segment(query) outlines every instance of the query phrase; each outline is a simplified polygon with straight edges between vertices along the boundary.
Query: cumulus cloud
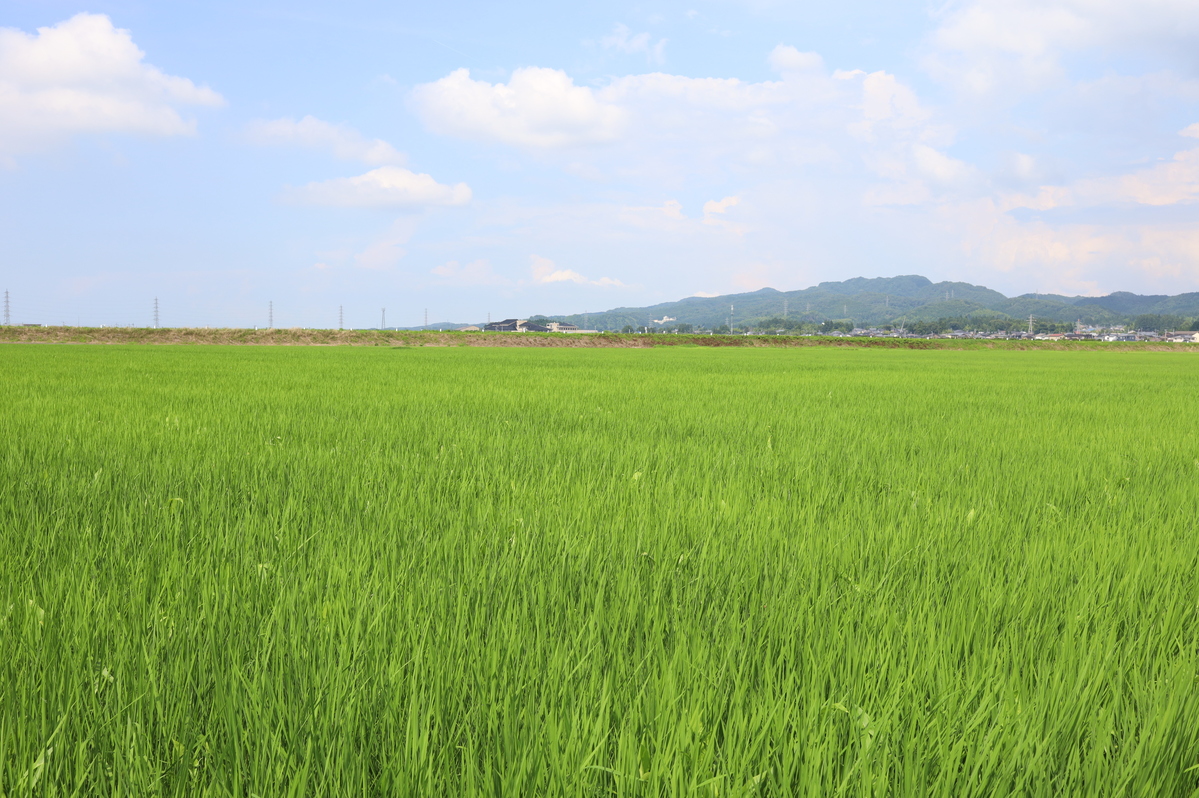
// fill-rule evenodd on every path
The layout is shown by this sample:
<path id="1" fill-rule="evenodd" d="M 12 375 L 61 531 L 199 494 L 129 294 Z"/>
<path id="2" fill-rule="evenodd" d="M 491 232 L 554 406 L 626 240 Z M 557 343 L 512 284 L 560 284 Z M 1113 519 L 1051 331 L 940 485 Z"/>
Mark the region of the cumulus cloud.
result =
<path id="1" fill-rule="evenodd" d="M 360 161 L 370 166 L 403 165 L 406 161 L 404 154 L 398 151 L 389 143 L 380 139 L 367 139 L 352 127 L 332 124 L 309 115 L 297 120 L 286 118 L 271 120 L 254 120 L 247 125 L 246 134 L 249 141 L 256 144 L 270 146 L 293 146 L 329 150 L 337 159 Z"/>
<path id="2" fill-rule="evenodd" d="M 572 270 L 559 268 L 552 260 L 533 254 L 531 258 L 531 265 L 530 269 L 534 282 L 538 284 L 550 284 L 564 282 L 611 287 L 624 287 L 623 283 L 615 278 L 603 277 L 597 280 L 591 280 Z"/>
<path id="3" fill-rule="evenodd" d="M 546 248 L 582 241 L 656 250 L 663 267 L 685 249 L 687 266 L 708 261 L 707 273 L 680 272 L 679 279 L 714 288 L 713 274 L 744 287 L 756 281 L 796 280 L 782 253 L 791 253 L 812 280 L 860 256 L 865 263 L 887 257 L 883 240 L 906 241 L 910 268 L 981 269 L 980 274 L 1019 274 L 1045 290 L 1093 283 L 1088 270 L 1129 268 L 1132 274 L 1177 275 L 1196 238 L 1161 221 L 1111 230 L 1070 221 L 1099 215 L 1047 213 L 1055 209 L 1129 205 L 1160 206 L 1199 202 L 1199 151 L 1187 150 L 1113 174 L 1111 150 L 1055 152 L 1045 119 L 994 119 L 999 104 L 971 104 L 955 93 L 947 95 L 950 106 L 928 104 L 899 73 L 832 68 L 819 56 L 782 44 L 766 55 L 778 78 L 754 82 L 718 77 L 696 78 L 659 72 L 621 76 L 583 88 L 558 70 L 518 70 L 505 85 L 474 81 L 464 69 L 416 90 L 413 101 L 427 126 L 453 135 L 519 146 L 572 174 L 618 182 L 639 200 L 579 207 L 577 220 L 562 208 L 543 207 L 541 219 L 515 222 L 522 235 L 542 228 Z M 1055 69 L 1066 43 L 1099 40 L 1067 36 L 1068 22 L 1044 23 L 1044 44 L 1021 42 L 1005 25 L 990 52 L 999 67 L 1028 56 L 1029 76 L 1046 64 Z M 989 67 L 986 58 L 970 55 L 966 30 L 951 31 L 963 9 L 1004 13 L 999 3 L 967 0 L 942 16 L 937 56 L 958 53 L 962 70 Z M 1135 82 L 1109 76 L 1092 83 L 1095 102 L 1115 89 L 1132 97 L 1151 84 L 1158 96 L 1189 91 L 1185 81 L 1155 73 Z M 581 270 L 536 258 L 532 266 L 533 284 L 594 284 Z M 955 121 L 985 126 L 985 137 L 972 133 L 970 147 L 955 148 Z M 1054 13 L 1082 14 L 1087 3 L 1045 0 Z M 1144 159 L 1150 138 L 1140 137 L 1138 149 L 1120 160 Z M 1016 14 L 1040 14 L 1029 2 L 1014 0 Z M 533 92 L 524 85 L 529 77 L 545 78 L 543 88 Z M 845 231 L 867 227 L 875 244 Z M 549 101 L 578 92 L 576 105 Z M 683 210 L 699 198 L 703 214 Z M 1181 132 L 1199 139 L 1199 123 Z M 1028 289 L 1009 279 L 1004 288 Z M 986 148 L 1001 139 L 997 153 Z"/>
<path id="4" fill-rule="evenodd" d="M 75 134 L 117 132 L 162 136 L 194 134 L 196 122 L 181 115 L 182 106 L 221 106 L 225 102 L 219 93 L 181 77 L 168 75 L 144 61 L 145 53 L 134 44 L 130 31 L 114 27 L 108 16 L 82 13 L 51 27 L 42 27 L 34 34 L 11 28 L 0 28 L 0 157 L 32 151 Z"/>
<path id="5" fill-rule="evenodd" d="M 460 69 L 435 82 L 418 86 L 412 93 L 412 104 L 425 125 L 435 132 L 470 139 L 494 140 L 518 146 L 551 148 L 611 141 L 620 134 L 625 118 L 624 111 L 612 103 L 601 101 L 591 88 L 575 85 L 572 79 L 560 70 L 530 67 L 514 70 L 507 84 L 494 84 L 472 79 L 468 69 Z"/>
<path id="6" fill-rule="evenodd" d="M 507 85 L 474 80 L 466 70 L 458 70 L 438 81 L 417 87 L 412 96 L 414 107 L 430 129 L 445 134 L 536 149 L 543 158 L 552 159 L 556 150 L 570 148 L 561 165 L 575 175 L 629 177 L 660 184 L 746 168 L 758 169 L 826 163 L 853 156 L 843 138 L 846 131 L 864 143 L 918 140 L 931 147 L 942 147 L 954 137 L 952 131 L 919 103 L 913 91 L 891 73 L 839 72 L 826 74 L 820 56 L 780 45 L 771 54 L 772 63 L 783 72 L 783 80 L 747 82 L 732 78 L 696 78 L 659 72 L 622 76 L 596 88 L 579 86 L 562 71 L 536 68 L 516 69 Z M 607 169 L 585 161 L 605 158 L 613 162 Z M 577 146 L 602 142 L 609 147 L 583 149 Z"/>
<path id="7" fill-rule="evenodd" d="M 471 189 L 464 182 L 451 186 L 439 183 L 427 174 L 418 174 L 397 166 L 384 166 L 356 177 L 335 179 L 310 183 L 303 187 L 287 189 L 284 193 L 284 198 L 295 203 L 343 207 L 409 207 L 465 205 L 472 197 Z"/>

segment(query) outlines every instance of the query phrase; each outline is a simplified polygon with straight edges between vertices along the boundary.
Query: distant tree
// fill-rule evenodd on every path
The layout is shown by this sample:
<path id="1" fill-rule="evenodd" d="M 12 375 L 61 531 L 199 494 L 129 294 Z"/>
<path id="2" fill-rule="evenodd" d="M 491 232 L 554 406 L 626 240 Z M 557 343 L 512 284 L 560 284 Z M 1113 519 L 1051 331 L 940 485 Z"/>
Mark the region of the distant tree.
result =
<path id="1" fill-rule="evenodd" d="M 621 329 L 621 333 L 629 334 L 635 332 L 634 328 L 630 325 L 626 325 Z"/>
<path id="2" fill-rule="evenodd" d="M 1147 330 L 1160 331 L 1180 329 L 1187 325 L 1186 321 L 1181 315 L 1167 314 L 1143 314 L 1135 317 L 1133 321 L 1133 327 L 1137 330 Z"/>
<path id="3" fill-rule="evenodd" d="M 676 330 L 678 333 L 685 334 L 691 334 L 694 330 L 693 325 L 684 323 L 680 323 L 682 324 L 677 325 Z"/>
<path id="4" fill-rule="evenodd" d="M 731 333 L 729 326 L 725 324 L 721 324 L 713 328 L 713 333 L 722 335 L 726 335 Z"/>

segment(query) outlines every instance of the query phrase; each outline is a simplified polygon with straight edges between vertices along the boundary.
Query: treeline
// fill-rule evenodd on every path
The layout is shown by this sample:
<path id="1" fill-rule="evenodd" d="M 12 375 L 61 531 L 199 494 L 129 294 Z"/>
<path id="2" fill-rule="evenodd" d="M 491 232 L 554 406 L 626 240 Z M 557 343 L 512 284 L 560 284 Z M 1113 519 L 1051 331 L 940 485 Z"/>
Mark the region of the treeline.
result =
<path id="1" fill-rule="evenodd" d="M 1199 318 L 1189 320 L 1180 315 L 1166 314 L 1146 314 L 1135 316 L 1130 327 L 1136 330 L 1155 331 L 1196 330 L 1199 323 Z"/>
<path id="2" fill-rule="evenodd" d="M 758 333 L 813 334 L 850 333 L 856 326 L 852 320 L 815 320 L 811 318 L 786 318 L 776 316 L 767 318 L 748 320 L 744 323 L 722 324 L 710 328 L 686 323 L 673 323 L 666 325 L 623 325 L 618 331 L 624 333 L 637 333 L 641 332 L 690 334 L 695 332 L 722 334 Z M 870 326 L 886 331 L 901 331 L 918 335 L 930 335 L 959 331 L 992 333 L 997 332 L 1024 332 L 1028 330 L 1028 321 L 1004 317 L 963 316 Z M 1199 318 L 1191 319 L 1178 315 L 1158 314 L 1147 314 L 1134 317 L 1123 325 L 1128 329 L 1146 331 L 1199 330 Z M 1032 331 L 1036 334 L 1067 333 L 1074 330 L 1074 323 L 1034 319 Z"/>

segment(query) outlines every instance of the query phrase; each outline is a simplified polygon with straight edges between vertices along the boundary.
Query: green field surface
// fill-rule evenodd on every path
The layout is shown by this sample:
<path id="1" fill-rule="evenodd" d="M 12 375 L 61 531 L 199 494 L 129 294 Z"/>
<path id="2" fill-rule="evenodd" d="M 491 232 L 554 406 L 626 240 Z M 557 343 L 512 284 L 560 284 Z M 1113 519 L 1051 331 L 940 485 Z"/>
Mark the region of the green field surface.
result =
<path id="1" fill-rule="evenodd" d="M 650 349 L 50 346 L 0 346 L 0 795 L 7 796 L 833 796 L 1199 796 L 1199 358 L 1167 353 L 665 348 Z"/>

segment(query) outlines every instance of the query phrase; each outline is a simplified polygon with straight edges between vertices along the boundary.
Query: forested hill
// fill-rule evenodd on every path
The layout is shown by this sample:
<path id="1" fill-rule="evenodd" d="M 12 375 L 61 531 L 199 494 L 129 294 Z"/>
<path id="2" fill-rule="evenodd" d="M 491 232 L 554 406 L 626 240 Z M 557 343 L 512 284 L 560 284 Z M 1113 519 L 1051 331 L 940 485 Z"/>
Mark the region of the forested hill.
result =
<path id="1" fill-rule="evenodd" d="M 1048 294 L 1027 294 L 1010 298 L 986 287 L 960 282 L 933 282 L 917 274 L 887 278 L 856 278 L 840 282 L 824 282 L 808 289 L 782 292 L 768 287 L 754 292 L 713 297 L 692 297 L 642 308 L 618 308 L 600 313 L 548 317 L 595 329 L 618 330 L 627 325 L 641 327 L 670 316 L 672 325 L 685 324 L 708 328 L 728 324 L 735 328 L 774 319 L 798 321 L 850 320 L 860 326 L 909 323 L 942 319 L 1012 320 L 1014 327 L 1026 322 L 1030 314 L 1040 321 L 1067 322 L 1081 321 L 1085 324 L 1133 324 L 1138 317 L 1168 317 L 1178 325 L 1199 316 L 1199 292 L 1171 296 L 1119 292 L 1099 297 L 1076 297 Z"/>

